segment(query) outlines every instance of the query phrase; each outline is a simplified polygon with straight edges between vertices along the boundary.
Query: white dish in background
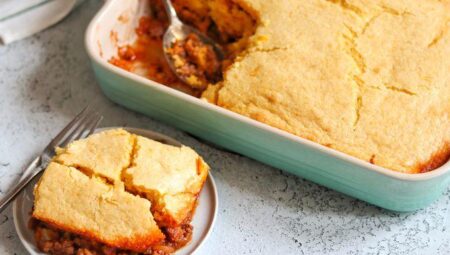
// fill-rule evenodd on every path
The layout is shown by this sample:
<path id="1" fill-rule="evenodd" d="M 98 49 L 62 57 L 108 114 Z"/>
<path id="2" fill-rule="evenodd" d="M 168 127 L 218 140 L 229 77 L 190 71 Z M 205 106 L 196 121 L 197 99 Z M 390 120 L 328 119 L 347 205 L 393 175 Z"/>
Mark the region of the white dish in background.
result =
<path id="1" fill-rule="evenodd" d="M 175 255 L 183 255 L 192 254 L 200 248 L 203 243 L 208 237 L 212 230 L 217 216 L 218 204 L 218 199 L 216 185 L 210 172 L 208 177 L 200 194 L 198 205 L 191 223 L 193 226 L 193 234 L 191 242 L 184 247 L 178 250 Z M 40 177 L 35 178 L 15 200 L 12 208 L 15 228 L 20 240 L 28 252 L 32 255 L 47 255 L 39 251 L 36 246 L 32 230 L 28 228 L 28 223 L 31 217 L 31 213 L 34 199 L 33 193 L 33 189 Z M 152 131 L 135 128 L 124 128 L 124 129 L 132 133 L 165 143 L 173 145 L 180 145 L 181 143 L 169 137 Z M 106 130 L 112 128 L 99 128 L 96 132 Z"/>

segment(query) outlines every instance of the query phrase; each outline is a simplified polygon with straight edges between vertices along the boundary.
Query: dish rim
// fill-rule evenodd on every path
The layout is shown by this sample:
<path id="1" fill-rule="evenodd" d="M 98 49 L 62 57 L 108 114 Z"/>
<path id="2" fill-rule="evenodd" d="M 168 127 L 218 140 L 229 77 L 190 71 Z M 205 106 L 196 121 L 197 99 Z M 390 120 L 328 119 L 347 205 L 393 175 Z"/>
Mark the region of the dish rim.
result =
<path id="1" fill-rule="evenodd" d="M 211 201 L 213 205 L 212 206 L 214 210 L 211 216 L 210 222 L 208 223 L 209 227 L 205 235 L 201 239 L 199 243 L 193 248 L 192 254 L 194 254 L 203 246 L 205 242 L 210 236 L 214 228 L 217 218 L 219 206 L 219 202 L 217 186 L 213 177 L 210 170 L 204 185 L 210 184 L 213 192 L 212 193 L 213 201 Z M 12 204 L 12 210 L 13 220 L 15 231 L 18 236 L 21 243 L 27 252 L 32 255 L 39 255 L 42 253 L 36 253 L 32 248 L 29 243 L 25 241 L 26 239 L 23 235 L 22 231 L 19 231 L 19 217 L 17 217 L 18 213 L 18 203 L 16 197 Z M 171 137 L 149 129 L 144 128 L 128 127 L 110 126 L 112 127 L 101 127 L 96 129 L 95 133 L 111 129 L 122 128 L 132 133 L 136 131 L 139 132 L 143 131 L 144 133 L 147 132 L 153 133 L 169 141 L 174 141 L 180 144 L 183 144 L 175 139 Z M 24 178 L 27 173 L 25 171 L 20 179 Z M 177 255 L 178 250 L 173 254 Z M 187 247 L 189 243 L 182 248 Z M 43 174 L 41 172 L 38 176 Z"/>
<path id="2" fill-rule="evenodd" d="M 446 174 L 450 171 L 450 160 L 434 170 L 424 173 L 406 173 L 400 172 L 376 165 L 355 157 L 295 135 L 288 132 L 268 125 L 245 116 L 213 104 L 209 103 L 205 100 L 192 96 L 131 72 L 122 69 L 109 63 L 98 55 L 95 46 L 97 45 L 94 41 L 94 35 L 101 20 L 107 13 L 109 8 L 115 0 L 107 0 L 89 23 L 85 33 L 85 45 L 87 53 L 90 59 L 102 67 L 115 74 L 160 91 L 182 100 L 207 109 L 208 110 L 247 124 L 255 128 L 266 131 L 300 144 L 316 151 L 368 170 L 374 171 L 385 176 L 400 180 L 413 182 L 424 181 L 436 178 Z"/>

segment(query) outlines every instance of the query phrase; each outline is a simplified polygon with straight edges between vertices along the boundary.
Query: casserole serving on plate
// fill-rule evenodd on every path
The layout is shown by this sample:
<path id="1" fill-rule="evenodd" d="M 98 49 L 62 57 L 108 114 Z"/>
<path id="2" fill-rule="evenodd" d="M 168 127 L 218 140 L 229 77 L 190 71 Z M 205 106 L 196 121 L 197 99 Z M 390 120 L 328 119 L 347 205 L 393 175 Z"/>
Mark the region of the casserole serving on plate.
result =
<path id="1" fill-rule="evenodd" d="M 197 167 L 205 166 L 195 152 L 172 138 L 145 129 L 109 127 L 97 129 L 95 134 L 85 139 L 74 142 L 66 148 L 58 149 L 58 155 L 39 178 L 35 178 L 15 200 L 13 206 L 14 223 L 20 240 L 31 255 L 57 254 L 142 254 L 133 250 L 145 248 L 145 254 L 191 254 L 199 248 L 212 230 L 216 218 L 217 206 L 217 194 L 213 178 L 209 173 L 205 179 L 194 177 L 205 172 Z M 199 195 L 193 189 L 200 188 L 199 182 L 205 182 Z M 145 181 L 145 185 L 139 187 L 140 181 Z M 136 191 L 145 186 L 146 191 Z M 38 164 L 36 159 L 32 164 Z M 119 169 L 126 164 L 125 169 Z M 159 196 L 158 200 L 153 199 Z"/>
<path id="2" fill-rule="evenodd" d="M 130 133 L 123 129 L 112 129 L 91 135 L 86 138 L 74 141 L 65 147 L 56 149 L 56 155 L 48 165 L 34 190 L 34 204 L 31 224 L 38 248 L 47 254 L 128 254 L 132 255 L 143 254 L 172 254 L 189 243 L 194 231 L 191 224 L 199 195 L 208 175 L 209 167 L 195 151 L 186 146 L 166 144 L 145 137 Z"/>
<path id="3" fill-rule="evenodd" d="M 294 125 L 286 125 L 286 119 L 281 118 L 283 112 L 273 106 L 279 98 L 285 98 L 290 94 L 276 93 L 272 103 L 262 102 L 252 95 L 259 95 L 270 86 L 260 81 L 259 88 L 251 78 L 240 80 L 247 73 L 241 73 L 234 63 L 225 74 L 223 84 L 206 90 L 205 98 L 216 104 L 212 104 L 116 67 L 107 61 L 117 56 L 119 47 L 132 43 L 136 38 L 135 30 L 141 17 L 149 15 L 150 9 L 148 1 L 130 1 L 126 3 L 112 0 L 108 1 L 89 26 L 86 36 L 86 44 L 96 75 L 105 94 L 113 100 L 127 107 L 164 121 L 212 142 L 313 181 L 385 208 L 401 211 L 410 211 L 423 207 L 438 197 L 447 186 L 449 166 L 448 162 L 427 173 L 413 174 L 426 168 L 415 167 L 426 158 L 433 158 L 441 143 L 430 141 L 436 137 L 442 137 L 445 146 L 449 123 L 428 122 L 428 126 L 422 124 L 413 132 L 404 128 L 412 126 L 403 123 L 396 114 L 390 114 L 389 108 L 404 109 L 404 115 L 415 105 L 404 103 L 415 100 L 405 100 L 408 94 L 422 93 L 421 86 L 403 88 L 401 84 L 387 84 L 383 88 L 362 87 L 360 81 L 371 81 L 371 76 L 365 77 L 361 69 L 371 70 L 372 61 L 360 66 L 354 51 L 357 47 L 347 44 L 354 41 L 346 37 L 354 36 L 353 28 L 348 28 L 348 33 L 343 35 L 342 43 L 350 49 L 344 56 L 335 55 L 336 69 L 348 64 L 353 85 L 340 84 L 336 75 L 338 89 L 319 87 L 310 91 L 306 90 L 300 91 L 306 100 L 297 105 L 295 101 L 291 102 L 292 113 L 301 118 L 298 124 L 294 118 L 288 118 Z M 270 69 L 280 65 L 276 59 L 289 62 L 293 56 L 300 58 L 302 48 L 295 47 L 295 52 L 280 50 L 277 55 L 269 56 L 267 52 L 278 51 L 277 38 L 273 48 L 265 48 L 264 43 L 254 46 L 258 48 L 248 61 L 261 58 L 259 62 L 269 63 L 259 71 L 258 77 L 263 77 L 267 80 L 275 79 L 277 71 L 271 73 Z M 338 114 L 325 114 L 318 129 L 302 128 L 302 124 L 310 125 L 307 121 L 327 112 L 337 111 Z M 343 15 L 342 6 L 332 7 L 323 4 L 324 11 L 331 11 L 343 20 L 353 18 L 354 14 Z M 400 125 L 383 127 L 366 116 L 383 117 L 389 123 L 398 119 Z M 301 74 L 288 75 L 296 68 L 294 60 L 286 70 L 286 80 L 294 83 Z M 412 159 L 412 163 L 406 161 L 412 154 L 396 143 L 408 143 L 420 160 Z M 384 102 L 382 97 L 367 97 L 364 93 L 372 95 L 383 93 L 396 93 L 400 95 Z M 311 107 L 313 91 L 318 93 L 314 97 L 329 103 L 317 108 Z M 309 130 L 320 129 L 331 129 L 329 138 L 320 132 L 304 133 Z M 420 138 L 424 128 L 436 130 L 431 137 Z M 370 136 L 361 135 L 369 133 L 378 137 L 375 141 L 388 142 L 387 146 L 374 143 Z M 220 97 L 211 99 L 207 92 L 219 87 L 219 92 L 211 93 Z M 238 56 L 238 64 L 242 66 L 248 65 L 246 58 Z M 270 23 L 262 19 L 258 22 L 268 23 L 261 30 L 271 30 Z M 448 92 L 444 83 L 441 96 L 445 99 Z M 266 41 L 257 28 L 256 36 L 258 40 Z M 356 137 L 360 140 L 354 143 L 344 139 Z M 402 137 L 402 130 L 412 136 L 408 139 Z M 430 149 L 425 151 L 426 157 L 418 153 L 425 147 Z M 253 86 L 251 90 L 245 89 L 246 81 Z M 266 125 L 261 122 L 286 130 L 290 133 Z M 237 114 L 217 106 L 218 105 L 244 115 Z M 444 102 L 441 111 L 445 111 L 448 103 Z M 233 91 L 239 92 L 239 97 L 233 97 Z M 331 67 L 330 74 L 339 75 Z M 380 146 L 379 154 L 372 153 Z M 366 32 L 374 32 L 369 25 Z M 416 121 L 416 116 L 411 116 L 410 121 Z M 242 102 L 249 107 L 241 108 Z M 325 55 L 333 53 L 322 50 Z M 303 44 L 303 48 L 312 46 Z M 340 58 L 346 63 L 340 64 Z M 317 143 L 301 138 L 305 137 Z M 246 53 L 251 55 L 251 48 Z M 356 133 L 362 128 L 364 132 Z M 389 45 L 395 45 L 396 40 Z"/>

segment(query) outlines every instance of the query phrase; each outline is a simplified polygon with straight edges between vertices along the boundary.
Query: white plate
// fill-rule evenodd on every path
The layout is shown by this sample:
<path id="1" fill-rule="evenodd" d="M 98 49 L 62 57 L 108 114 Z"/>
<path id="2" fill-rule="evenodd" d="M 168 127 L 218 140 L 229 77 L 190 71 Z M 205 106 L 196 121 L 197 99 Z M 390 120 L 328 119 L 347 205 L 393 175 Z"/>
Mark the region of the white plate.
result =
<path id="1" fill-rule="evenodd" d="M 192 254 L 197 250 L 208 237 L 212 230 L 217 215 L 218 201 L 217 190 L 211 173 L 209 173 L 208 177 L 200 194 L 199 198 L 199 202 L 191 224 L 193 225 L 194 229 L 192 239 L 190 243 L 175 253 L 177 255 Z M 35 178 L 33 182 L 27 186 L 25 190 L 17 197 L 13 204 L 13 213 L 15 228 L 22 243 L 28 252 L 32 255 L 46 255 L 38 250 L 35 244 L 33 233 L 28 227 L 28 223 L 30 219 L 30 215 L 32 208 L 34 199 L 33 194 L 33 189 L 35 184 L 39 178 Z M 165 143 L 173 145 L 179 145 L 182 144 L 171 138 L 155 132 L 147 130 L 134 128 L 123 128 L 130 132 Z M 99 132 L 110 128 L 100 128 L 95 132 Z"/>

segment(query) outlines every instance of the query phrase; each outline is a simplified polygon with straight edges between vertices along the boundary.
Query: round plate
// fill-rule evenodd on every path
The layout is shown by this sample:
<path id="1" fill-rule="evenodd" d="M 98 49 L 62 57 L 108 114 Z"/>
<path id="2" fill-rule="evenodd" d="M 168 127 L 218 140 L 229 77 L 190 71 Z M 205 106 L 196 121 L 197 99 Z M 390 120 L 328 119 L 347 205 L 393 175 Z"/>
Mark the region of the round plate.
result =
<path id="1" fill-rule="evenodd" d="M 192 239 L 190 243 L 175 253 L 177 255 L 192 254 L 197 250 L 208 237 L 213 227 L 217 215 L 218 201 L 217 190 L 211 173 L 209 173 L 199 197 L 199 202 L 194 215 L 193 219 L 191 223 L 194 229 Z M 15 227 L 19 237 L 26 250 L 32 255 L 46 255 L 39 251 L 35 244 L 33 233 L 28 227 L 28 223 L 31 217 L 31 213 L 34 199 L 33 194 L 33 189 L 39 178 L 35 178 L 16 199 L 13 204 L 13 215 Z M 164 143 L 177 146 L 182 145 L 177 141 L 164 135 L 152 131 L 135 128 L 124 128 L 124 129 L 132 133 L 137 134 Z M 114 128 L 100 128 L 95 131 L 98 132 Z M 28 173 L 24 173 L 24 177 Z"/>

